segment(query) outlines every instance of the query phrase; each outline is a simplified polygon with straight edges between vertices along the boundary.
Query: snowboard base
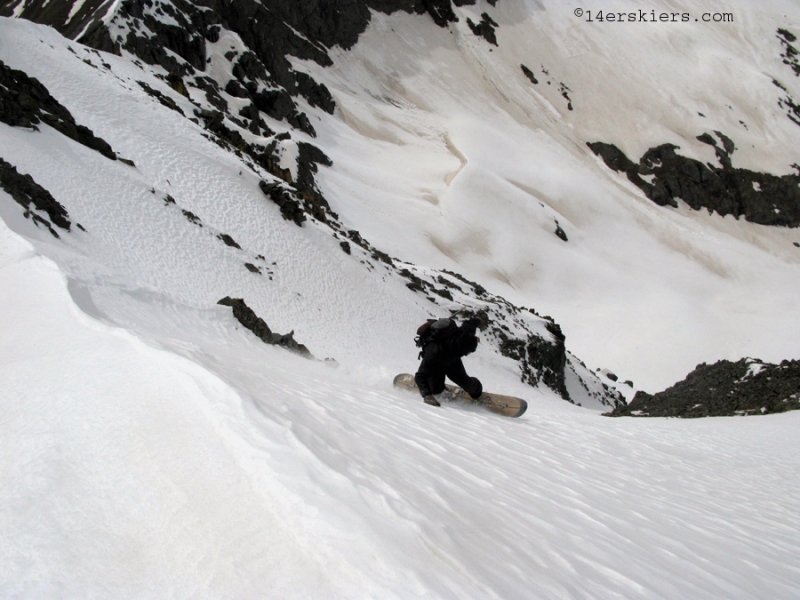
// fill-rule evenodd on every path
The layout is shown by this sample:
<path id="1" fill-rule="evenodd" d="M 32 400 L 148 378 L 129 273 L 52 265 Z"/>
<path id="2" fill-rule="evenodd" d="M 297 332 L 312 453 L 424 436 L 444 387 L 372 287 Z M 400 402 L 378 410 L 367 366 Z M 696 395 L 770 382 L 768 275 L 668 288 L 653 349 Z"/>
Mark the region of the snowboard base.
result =
<path id="1" fill-rule="evenodd" d="M 473 399 L 462 388 L 446 383 L 445 392 L 439 395 L 439 400 L 452 401 L 460 401 L 480 405 L 497 414 L 510 417 L 520 417 L 527 409 L 527 402 L 522 399 L 510 396 L 484 392 L 478 399 Z M 413 374 L 404 373 L 396 376 L 393 381 L 394 387 L 419 393 Z"/>

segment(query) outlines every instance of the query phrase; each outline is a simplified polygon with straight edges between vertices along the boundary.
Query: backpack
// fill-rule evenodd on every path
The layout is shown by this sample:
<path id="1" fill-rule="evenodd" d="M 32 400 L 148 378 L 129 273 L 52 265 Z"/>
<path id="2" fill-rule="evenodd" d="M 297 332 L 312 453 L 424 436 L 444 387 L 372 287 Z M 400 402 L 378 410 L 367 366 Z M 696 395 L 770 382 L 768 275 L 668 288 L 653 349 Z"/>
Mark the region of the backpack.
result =
<path id="1" fill-rule="evenodd" d="M 416 346 L 422 349 L 430 342 L 447 337 L 457 329 L 456 323 L 451 319 L 429 319 L 417 329 L 417 335 L 415 339 Z"/>
<path id="2" fill-rule="evenodd" d="M 416 336 L 414 340 L 417 347 L 422 348 L 430 341 L 432 341 L 433 333 L 430 328 L 435 321 L 434 319 L 428 319 L 425 323 L 418 327 Z"/>

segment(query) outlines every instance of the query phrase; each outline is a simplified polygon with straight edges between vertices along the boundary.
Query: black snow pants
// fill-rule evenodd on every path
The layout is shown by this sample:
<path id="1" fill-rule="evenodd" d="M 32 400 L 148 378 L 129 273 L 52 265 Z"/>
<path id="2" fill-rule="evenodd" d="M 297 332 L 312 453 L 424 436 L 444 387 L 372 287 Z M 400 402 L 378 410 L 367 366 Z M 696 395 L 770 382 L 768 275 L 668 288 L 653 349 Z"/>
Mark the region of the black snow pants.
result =
<path id="1" fill-rule="evenodd" d="M 433 365 L 426 370 L 424 363 L 414 377 L 422 396 L 435 395 L 444 391 L 446 377 L 463 389 L 473 398 L 478 398 L 482 393 L 482 383 L 477 379 L 468 375 L 461 359 L 457 358 L 451 363 L 444 365 Z"/>

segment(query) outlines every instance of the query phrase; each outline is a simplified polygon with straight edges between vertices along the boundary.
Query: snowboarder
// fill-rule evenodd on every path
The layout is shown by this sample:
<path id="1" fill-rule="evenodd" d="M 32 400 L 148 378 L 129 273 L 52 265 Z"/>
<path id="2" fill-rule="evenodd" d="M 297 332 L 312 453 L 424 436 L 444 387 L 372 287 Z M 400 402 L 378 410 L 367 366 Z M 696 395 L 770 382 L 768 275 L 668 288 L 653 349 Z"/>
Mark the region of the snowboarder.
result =
<path id="1" fill-rule="evenodd" d="M 481 397 L 483 386 L 479 380 L 468 375 L 461 359 L 476 350 L 478 342 L 476 331 L 482 320 L 476 318 L 468 319 L 459 327 L 453 319 L 446 318 L 433 321 L 429 321 L 418 330 L 418 344 L 422 349 L 420 353 L 421 363 L 415 376 L 415 381 L 425 403 L 435 406 L 441 406 L 434 395 L 445 391 L 445 376 L 464 390 L 474 399 Z"/>

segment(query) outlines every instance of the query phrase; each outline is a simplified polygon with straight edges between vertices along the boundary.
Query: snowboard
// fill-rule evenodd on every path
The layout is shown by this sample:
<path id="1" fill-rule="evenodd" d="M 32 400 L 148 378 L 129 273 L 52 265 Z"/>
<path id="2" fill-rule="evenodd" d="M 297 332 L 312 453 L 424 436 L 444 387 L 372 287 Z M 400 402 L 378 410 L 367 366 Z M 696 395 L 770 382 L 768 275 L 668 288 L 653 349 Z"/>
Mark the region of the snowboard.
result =
<path id="1" fill-rule="evenodd" d="M 527 402 L 522 399 L 510 396 L 484 392 L 478 399 L 473 399 L 462 388 L 446 383 L 446 391 L 439 395 L 439 401 L 459 401 L 476 404 L 484 407 L 491 411 L 504 416 L 513 417 L 520 417 L 527 409 Z M 393 385 L 397 388 L 412 391 L 419 393 L 413 374 L 404 373 L 396 376 L 393 381 Z"/>

